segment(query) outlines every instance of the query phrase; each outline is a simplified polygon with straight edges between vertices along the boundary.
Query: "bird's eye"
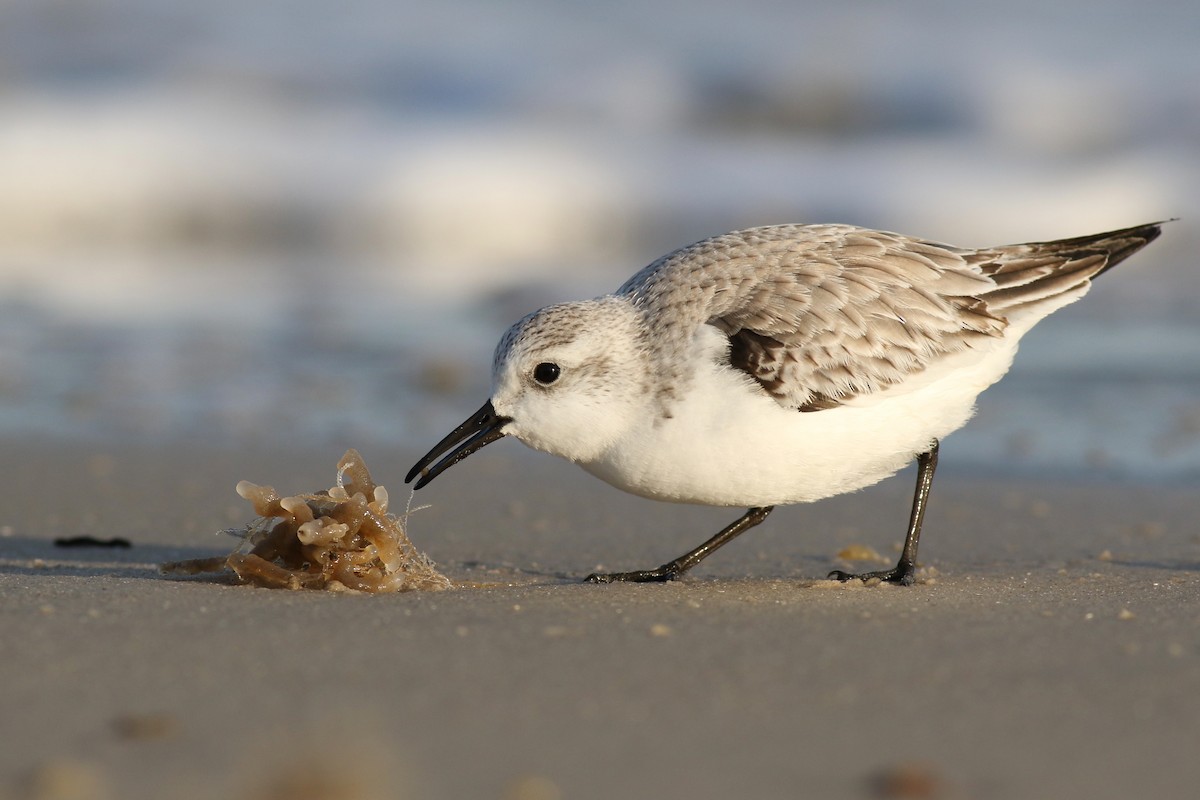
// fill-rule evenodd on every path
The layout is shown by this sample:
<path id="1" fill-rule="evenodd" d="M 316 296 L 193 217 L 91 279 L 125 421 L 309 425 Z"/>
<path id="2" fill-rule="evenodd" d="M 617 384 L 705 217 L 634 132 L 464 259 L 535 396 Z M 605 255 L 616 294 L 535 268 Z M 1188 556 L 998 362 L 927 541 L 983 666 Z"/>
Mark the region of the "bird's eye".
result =
<path id="1" fill-rule="evenodd" d="M 534 379 L 541 385 L 547 386 L 553 383 L 559 378 L 561 371 L 559 365 L 551 362 L 542 362 L 537 365 L 533 372 Z"/>

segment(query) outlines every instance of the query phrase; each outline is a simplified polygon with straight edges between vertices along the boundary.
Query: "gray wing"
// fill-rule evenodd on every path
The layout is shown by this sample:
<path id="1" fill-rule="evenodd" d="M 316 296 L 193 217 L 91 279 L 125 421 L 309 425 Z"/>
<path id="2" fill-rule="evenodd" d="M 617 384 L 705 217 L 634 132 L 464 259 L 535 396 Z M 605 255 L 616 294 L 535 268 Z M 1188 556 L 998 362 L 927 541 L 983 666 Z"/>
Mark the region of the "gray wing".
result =
<path id="1" fill-rule="evenodd" d="M 672 321 L 654 331 L 655 345 L 667 347 L 672 340 L 684 340 L 699 324 L 710 324 L 728 334 L 730 365 L 747 373 L 782 405 L 808 412 L 833 407 L 848 399 L 877 392 L 917 374 L 941 358 L 1005 333 L 1011 312 L 1037 311 L 1036 305 L 1076 288 L 1150 240 L 1142 228 L 1072 240 L 971 251 L 889 233 L 841 225 L 814 226 L 784 225 L 735 232 L 704 241 L 667 255 L 637 274 L 619 290 L 647 311 L 647 318 Z M 1112 237 L 1140 230 L 1142 237 L 1122 253 Z"/>

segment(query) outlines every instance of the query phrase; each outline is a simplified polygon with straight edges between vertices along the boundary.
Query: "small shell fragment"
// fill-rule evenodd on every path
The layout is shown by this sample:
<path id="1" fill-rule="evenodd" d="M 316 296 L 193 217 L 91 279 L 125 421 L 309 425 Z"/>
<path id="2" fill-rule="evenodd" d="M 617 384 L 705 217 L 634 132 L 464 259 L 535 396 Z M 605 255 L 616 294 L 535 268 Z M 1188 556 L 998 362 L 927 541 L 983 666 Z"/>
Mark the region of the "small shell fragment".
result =
<path id="1" fill-rule="evenodd" d="M 844 560 L 853 562 L 858 561 L 864 561 L 886 563 L 887 559 L 883 558 L 876 550 L 868 545 L 860 544 L 851 544 L 837 553 L 837 557 Z"/>

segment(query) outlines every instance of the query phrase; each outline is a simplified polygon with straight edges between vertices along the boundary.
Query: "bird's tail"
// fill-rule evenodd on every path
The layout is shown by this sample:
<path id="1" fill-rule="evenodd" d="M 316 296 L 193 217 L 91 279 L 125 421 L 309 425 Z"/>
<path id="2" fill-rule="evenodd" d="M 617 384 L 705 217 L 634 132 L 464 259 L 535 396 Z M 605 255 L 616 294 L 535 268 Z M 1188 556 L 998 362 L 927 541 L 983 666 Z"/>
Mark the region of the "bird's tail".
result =
<path id="1" fill-rule="evenodd" d="M 981 297 L 989 312 L 1006 317 L 1012 322 L 1024 317 L 1030 324 L 1082 296 L 1089 289 L 1091 280 L 1115 266 L 1160 236 L 1163 221 L 1108 232 L 1067 239 L 1005 246 L 978 251 L 972 259 L 997 287 Z"/>

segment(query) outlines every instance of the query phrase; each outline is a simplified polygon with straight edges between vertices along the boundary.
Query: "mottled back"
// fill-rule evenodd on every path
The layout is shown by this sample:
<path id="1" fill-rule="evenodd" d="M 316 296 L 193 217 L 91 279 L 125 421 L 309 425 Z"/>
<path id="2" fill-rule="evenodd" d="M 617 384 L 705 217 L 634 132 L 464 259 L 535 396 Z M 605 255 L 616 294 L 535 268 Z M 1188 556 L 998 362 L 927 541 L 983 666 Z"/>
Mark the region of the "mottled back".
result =
<path id="1" fill-rule="evenodd" d="M 631 278 L 618 291 L 644 312 L 663 371 L 677 369 L 667 354 L 686 345 L 700 325 L 713 325 L 730 337 L 729 364 L 747 373 L 782 405 L 806 412 L 834 407 L 847 399 L 880 391 L 922 371 L 941 358 L 1003 334 L 1013 313 L 1037 311 L 1037 305 L 1080 287 L 1157 236 L 1157 225 L 1055 242 L 1018 245 L 974 251 L 846 225 L 782 225 L 739 231 L 708 239 L 666 255 Z"/>

